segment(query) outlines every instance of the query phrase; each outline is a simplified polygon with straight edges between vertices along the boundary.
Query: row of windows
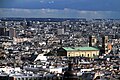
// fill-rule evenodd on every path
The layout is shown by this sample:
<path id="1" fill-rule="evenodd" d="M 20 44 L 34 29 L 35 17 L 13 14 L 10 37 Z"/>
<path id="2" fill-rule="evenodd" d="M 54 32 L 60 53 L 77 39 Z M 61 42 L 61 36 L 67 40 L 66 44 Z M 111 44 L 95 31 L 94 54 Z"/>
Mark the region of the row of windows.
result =
<path id="1" fill-rule="evenodd" d="M 91 56 L 88 54 L 86 55 L 89 57 Z M 84 57 L 84 54 L 82 54 L 82 57 Z M 95 54 L 91 55 L 93 56 L 95 56 Z"/>
<path id="2" fill-rule="evenodd" d="M 16 78 L 13 80 L 41 80 L 41 78 Z"/>
<path id="3" fill-rule="evenodd" d="M 53 77 L 49 78 L 50 77 L 46 78 L 42 78 L 38 77 L 40 78 L 15 78 L 12 80 L 62 80 L 62 77 L 58 77 L 60 78 L 57 77 Z"/>
<path id="4" fill-rule="evenodd" d="M 82 55 L 76 54 L 76 56 L 80 56 L 85 57 L 83 56 L 92 57 L 93 56 L 94 58 L 95 54 L 89 55 L 91 54 L 84 55 L 86 54 L 80 54 Z M 74 52 L 73 54 L 69 53 L 69 56 L 74 56 Z"/>

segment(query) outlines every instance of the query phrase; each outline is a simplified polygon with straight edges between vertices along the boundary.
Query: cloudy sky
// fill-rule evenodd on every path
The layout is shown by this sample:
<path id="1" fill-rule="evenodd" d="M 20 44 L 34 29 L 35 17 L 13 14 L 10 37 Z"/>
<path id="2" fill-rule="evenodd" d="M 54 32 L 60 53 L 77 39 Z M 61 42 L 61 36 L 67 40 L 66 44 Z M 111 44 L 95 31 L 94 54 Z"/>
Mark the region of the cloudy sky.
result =
<path id="1" fill-rule="evenodd" d="M 29 17 L 46 18 L 120 18 L 120 0 L 0 0 L 0 17 Z"/>

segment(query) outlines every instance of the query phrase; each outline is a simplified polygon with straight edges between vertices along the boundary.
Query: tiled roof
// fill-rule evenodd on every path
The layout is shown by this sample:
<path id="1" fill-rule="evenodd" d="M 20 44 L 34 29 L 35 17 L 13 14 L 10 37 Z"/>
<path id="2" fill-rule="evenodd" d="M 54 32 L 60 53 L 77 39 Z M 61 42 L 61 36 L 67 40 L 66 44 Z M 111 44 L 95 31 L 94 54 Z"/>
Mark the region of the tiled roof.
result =
<path id="1" fill-rule="evenodd" d="M 67 51 L 87 51 L 96 50 L 100 50 L 98 48 L 92 47 L 63 47 L 63 49 L 65 49 Z"/>

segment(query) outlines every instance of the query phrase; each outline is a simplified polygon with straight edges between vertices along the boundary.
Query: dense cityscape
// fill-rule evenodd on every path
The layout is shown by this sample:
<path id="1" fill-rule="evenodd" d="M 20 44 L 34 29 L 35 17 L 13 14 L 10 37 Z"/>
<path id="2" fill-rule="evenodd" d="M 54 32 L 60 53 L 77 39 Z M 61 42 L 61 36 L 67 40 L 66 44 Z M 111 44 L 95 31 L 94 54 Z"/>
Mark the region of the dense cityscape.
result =
<path id="1" fill-rule="evenodd" d="M 90 20 L 83 18 L 0 18 L 0 80 L 69 80 L 120 80 L 120 20 L 118 19 L 88 19 Z"/>

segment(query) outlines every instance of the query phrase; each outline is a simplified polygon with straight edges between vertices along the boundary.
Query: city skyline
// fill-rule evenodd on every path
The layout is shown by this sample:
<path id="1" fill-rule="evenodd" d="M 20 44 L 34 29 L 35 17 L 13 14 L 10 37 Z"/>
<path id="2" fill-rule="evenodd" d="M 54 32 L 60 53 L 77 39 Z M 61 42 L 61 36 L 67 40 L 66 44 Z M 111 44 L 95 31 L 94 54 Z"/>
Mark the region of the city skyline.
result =
<path id="1" fill-rule="evenodd" d="M 0 0 L 0 80 L 120 80 L 120 9 L 119 0 Z"/>

